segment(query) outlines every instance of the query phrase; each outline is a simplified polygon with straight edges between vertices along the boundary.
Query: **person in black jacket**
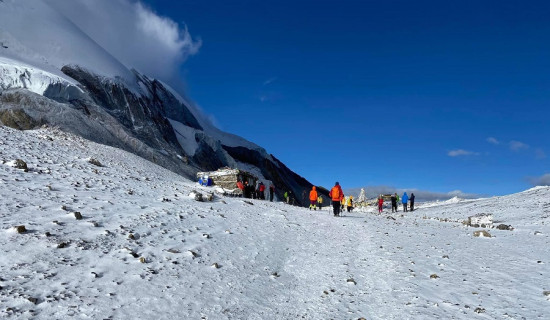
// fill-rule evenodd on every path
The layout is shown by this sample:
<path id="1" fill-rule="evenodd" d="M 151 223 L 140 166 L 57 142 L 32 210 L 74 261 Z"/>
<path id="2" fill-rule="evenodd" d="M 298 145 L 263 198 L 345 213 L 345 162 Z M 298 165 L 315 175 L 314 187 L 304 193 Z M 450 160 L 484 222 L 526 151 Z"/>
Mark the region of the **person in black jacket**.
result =
<path id="1" fill-rule="evenodd" d="M 411 195 L 409 199 L 410 203 L 410 211 L 414 211 L 414 203 L 415 197 L 414 193 L 411 193 Z"/>
<path id="2" fill-rule="evenodd" d="M 273 202 L 274 194 L 274 192 L 275 188 L 273 184 L 271 183 L 269 187 L 269 193 L 270 201 Z"/>
<path id="3" fill-rule="evenodd" d="M 392 213 L 397 212 L 398 208 L 397 210 L 397 193 L 393 193 L 395 194 L 391 195 L 391 199 Z"/>

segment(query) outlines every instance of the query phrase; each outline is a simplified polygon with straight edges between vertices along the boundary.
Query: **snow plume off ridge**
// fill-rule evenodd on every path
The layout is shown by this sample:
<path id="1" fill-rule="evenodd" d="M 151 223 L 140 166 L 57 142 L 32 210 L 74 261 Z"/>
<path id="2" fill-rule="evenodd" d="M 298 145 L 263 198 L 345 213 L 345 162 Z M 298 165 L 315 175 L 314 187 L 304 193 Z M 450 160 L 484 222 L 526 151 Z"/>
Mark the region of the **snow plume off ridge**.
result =
<path id="1" fill-rule="evenodd" d="M 148 75 L 168 81 L 173 80 L 174 74 L 186 57 L 197 52 L 201 44 L 192 40 L 188 32 L 169 19 L 157 15 L 139 2 L 124 0 L 98 0 L 94 1 L 74 0 L 70 1 L 56 0 L 4 0 L 0 5 L 0 40 L 7 48 L 0 48 L 0 55 L 17 59 L 48 71 L 52 68 L 58 72 L 64 65 L 78 65 L 100 75 L 113 78 L 118 77 L 134 80 L 129 69 L 136 69 Z"/>

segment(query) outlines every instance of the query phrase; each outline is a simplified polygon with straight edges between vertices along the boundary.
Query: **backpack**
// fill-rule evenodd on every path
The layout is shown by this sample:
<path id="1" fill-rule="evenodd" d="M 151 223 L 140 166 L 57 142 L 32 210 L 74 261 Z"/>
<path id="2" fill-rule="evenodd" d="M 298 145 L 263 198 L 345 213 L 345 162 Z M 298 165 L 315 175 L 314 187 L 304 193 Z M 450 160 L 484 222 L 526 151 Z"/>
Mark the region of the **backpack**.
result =
<path id="1" fill-rule="evenodd" d="M 335 187 L 333 187 L 333 189 L 331 191 L 331 195 L 332 199 L 338 199 L 339 201 L 340 197 L 340 193 L 339 188 Z"/>

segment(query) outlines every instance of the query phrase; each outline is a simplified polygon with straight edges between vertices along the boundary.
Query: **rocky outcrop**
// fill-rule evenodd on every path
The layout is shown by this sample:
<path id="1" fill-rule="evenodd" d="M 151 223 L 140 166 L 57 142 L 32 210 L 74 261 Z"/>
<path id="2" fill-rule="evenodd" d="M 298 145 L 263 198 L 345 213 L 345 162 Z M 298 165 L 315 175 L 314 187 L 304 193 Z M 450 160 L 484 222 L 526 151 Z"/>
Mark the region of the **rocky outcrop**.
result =
<path id="1" fill-rule="evenodd" d="M 256 166 L 265 178 L 273 182 L 279 199 L 283 198 L 283 193 L 290 190 L 294 193 L 298 204 L 305 205 L 311 185 L 307 180 L 293 172 L 273 156 L 268 154 L 261 148 L 252 149 L 242 146 L 226 146 L 207 133 L 182 99 L 161 82 L 134 71 L 135 83 L 130 84 L 120 79 L 105 78 L 78 66 L 65 66 L 60 70 L 79 84 L 53 78 L 41 96 L 22 87 L 18 88 L 13 86 L 0 92 L 0 121 L 5 125 L 22 130 L 37 128 L 45 124 L 54 126 L 92 141 L 116 147 L 131 152 L 194 180 L 197 171 L 213 171 L 225 166 L 237 167 L 239 163 Z M 185 138 L 197 144 L 193 154 L 186 154 L 177 138 L 176 133 L 168 119 L 177 121 L 190 128 L 191 136 Z M 327 192 L 322 188 L 321 193 Z"/>

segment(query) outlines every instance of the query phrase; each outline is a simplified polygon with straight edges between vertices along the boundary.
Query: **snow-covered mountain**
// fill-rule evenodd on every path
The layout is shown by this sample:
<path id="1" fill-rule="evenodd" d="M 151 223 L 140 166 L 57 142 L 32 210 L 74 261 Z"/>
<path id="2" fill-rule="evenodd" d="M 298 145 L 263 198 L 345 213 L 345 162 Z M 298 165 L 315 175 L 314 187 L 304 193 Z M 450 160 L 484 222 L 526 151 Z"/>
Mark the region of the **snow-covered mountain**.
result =
<path id="1" fill-rule="evenodd" d="M 284 191 L 293 190 L 295 194 L 301 194 L 312 186 L 309 182 L 296 174 L 262 148 L 240 137 L 221 131 L 213 126 L 192 104 L 163 82 L 127 68 L 83 31 L 44 0 L 4 0 L 0 4 L 0 123 L 19 129 L 30 129 L 49 124 L 96 142 L 124 149 L 192 179 L 197 171 L 213 170 L 226 166 L 235 167 L 252 171 L 266 182 L 273 181 L 280 198 Z"/>
<path id="2" fill-rule="evenodd" d="M 389 210 L 378 216 L 372 206 L 336 218 L 326 209 L 313 211 L 276 202 L 223 197 L 210 187 L 202 187 L 172 172 L 125 151 L 92 142 L 54 128 L 22 131 L 0 126 L 0 317 L 12 319 L 374 319 L 547 319 L 550 309 L 550 187 L 540 187 L 504 197 L 419 204 L 414 212 L 391 214 Z M 511 225 L 513 230 L 468 227 L 461 222 L 479 213 L 492 214 L 496 225 Z M 214 193 L 213 201 L 198 202 L 190 195 L 195 192 Z M 473 236 L 483 230 L 489 232 L 490 238 Z M 25 161 L 27 169 L 17 169 L 18 159 Z"/>

